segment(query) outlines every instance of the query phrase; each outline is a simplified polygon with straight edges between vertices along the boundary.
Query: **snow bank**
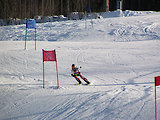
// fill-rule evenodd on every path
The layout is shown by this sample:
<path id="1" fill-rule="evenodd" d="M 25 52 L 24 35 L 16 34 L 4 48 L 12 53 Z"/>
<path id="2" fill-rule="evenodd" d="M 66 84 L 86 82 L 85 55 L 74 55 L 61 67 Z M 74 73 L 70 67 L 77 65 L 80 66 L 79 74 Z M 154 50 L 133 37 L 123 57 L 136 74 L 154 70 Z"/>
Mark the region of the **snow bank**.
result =
<path id="1" fill-rule="evenodd" d="M 141 16 L 155 13 L 157 12 L 149 11 L 134 11 L 126 10 L 127 11 L 118 10 L 116 11 L 106 12 L 102 13 L 102 16 L 105 18 L 119 17 L 123 17 L 136 16 Z"/>
<path id="2" fill-rule="evenodd" d="M 34 19 L 35 19 L 37 23 L 42 23 L 51 22 L 60 21 L 64 21 L 68 20 L 68 18 L 63 16 L 64 15 L 59 15 L 61 16 L 35 16 Z M 7 20 L 4 20 L 0 19 L 0 26 L 15 25 L 25 24 L 26 22 L 26 20 L 24 19 L 20 19 L 16 18 L 16 19 L 11 18 Z"/>
<path id="3" fill-rule="evenodd" d="M 118 42 L 137 41 L 156 40 L 160 40 L 160 24 L 158 20 L 159 20 L 160 15 L 157 11 L 157 13 L 143 12 L 142 16 L 122 17 L 113 17 L 101 19 L 92 19 L 74 21 L 68 20 L 69 21 L 51 22 L 45 23 L 43 24 L 37 23 L 36 28 L 37 26 L 37 40 L 40 41 L 93 41 L 114 41 Z M 20 25 L 18 26 L 9 26 L 1 27 L 0 32 L 0 41 L 24 41 L 25 37 L 26 30 L 25 25 Z M 28 32 L 27 40 L 30 41 L 34 41 L 34 33 L 32 29 L 29 29 Z M 59 19 L 56 16 L 55 19 Z M 112 16 L 115 15 L 114 13 Z M 128 14 L 129 15 L 130 11 Z"/>
<path id="4" fill-rule="evenodd" d="M 123 17 L 136 16 L 140 16 L 149 14 L 153 13 L 152 11 L 148 11 L 144 12 L 140 11 L 130 11 L 128 10 L 124 11 L 119 10 L 110 12 L 96 13 L 87 13 L 87 18 L 90 19 L 95 19 L 105 17 L 103 18 L 119 17 Z M 67 17 L 62 16 L 64 15 L 56 16 L 35 16 L 34 19 L 35 19 L 37 23 L 41 23 L 52 22 L 58 21 L 75 20 L 80 20 L 85 18 L 85 14 L 82 12 L 73 12 Z M 12 25 L 16 25 L 25 24 L 25 19 L 21 19 L 23 20 L 17 18 L 15 19 L 11 18 L 8 20 L 4 20 L 0 19 L 0 26 Z"/>

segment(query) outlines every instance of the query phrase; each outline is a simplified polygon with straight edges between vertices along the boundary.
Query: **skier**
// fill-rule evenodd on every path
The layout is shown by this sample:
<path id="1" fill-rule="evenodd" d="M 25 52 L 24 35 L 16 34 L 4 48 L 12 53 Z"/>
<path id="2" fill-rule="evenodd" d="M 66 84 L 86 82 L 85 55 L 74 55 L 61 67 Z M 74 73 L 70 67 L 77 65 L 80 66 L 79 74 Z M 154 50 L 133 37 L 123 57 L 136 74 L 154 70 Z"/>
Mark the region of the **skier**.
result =
<path id="1" fill-rule="evenodd" d="M 72 76 L 80 83 L 76 85 L 81 85 L 82 83 L 78 77 L 79 75 L 80 77 L 81 78 L 89 85 L 91 83 L 83 76 L 82 75 L 77 66 L 76 68 L 74 63 L 73 65 L 72 63 L 72 72 L 74 72 L 70 75 Z M 81 68 L 81 67 L 80 66 L 80 68 Z"/>

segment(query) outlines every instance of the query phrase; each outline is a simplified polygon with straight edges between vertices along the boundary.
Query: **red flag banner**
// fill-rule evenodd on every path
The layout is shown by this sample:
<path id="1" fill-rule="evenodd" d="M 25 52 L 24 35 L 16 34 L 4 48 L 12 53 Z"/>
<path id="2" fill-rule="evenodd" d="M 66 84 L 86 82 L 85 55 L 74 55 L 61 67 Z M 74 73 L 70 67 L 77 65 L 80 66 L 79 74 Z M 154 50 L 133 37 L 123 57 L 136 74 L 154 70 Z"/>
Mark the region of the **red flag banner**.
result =
<path id="1" fill-rule="evenodd" d="M 56 61 L 56 54 L 55 50 L 49 51 L 47 51 L 43 50 L 43 61 Z"/>
<path id="2" fill-rule="evenodd" d="M 158 77 L 155 77 L 155 86 L 159 86 L 160 84 L 160 76 L 156 76 Z"/>
<path id="3" fill-rule="evenodd" d="M 59 84 L 58 73 L 58 69 L 56 55 L 56 51 L 54 50 L 50 51 L 46 51 L 42 49 L 43 53 L 43 88 L 44 88 L 45 79 L 44 81 L 45 77 L 45 73 L 44 72 L 45 72 L 44 67 L 44 61 L 55 61 L 56 63 L 57 79 L 57 86 L 59 89 Z"/>

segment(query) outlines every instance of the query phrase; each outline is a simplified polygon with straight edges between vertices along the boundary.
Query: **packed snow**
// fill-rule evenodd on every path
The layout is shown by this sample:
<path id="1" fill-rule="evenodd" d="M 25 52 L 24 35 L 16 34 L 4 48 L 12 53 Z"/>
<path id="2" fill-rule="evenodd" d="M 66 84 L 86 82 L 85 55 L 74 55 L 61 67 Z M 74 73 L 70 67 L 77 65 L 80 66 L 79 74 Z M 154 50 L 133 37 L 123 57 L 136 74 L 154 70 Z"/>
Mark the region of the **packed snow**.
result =
<path id="1" fill-rule="evenodd" d="M 148 12 L 126 11 L 115 11 L 115 12 L 102 13 L 103 18 L 100 19 L 74 20 L 63 21 L 57 22 L 37 23 L 37 50 L 34 49 L 34 29 L 29 29 L 27 36 L 27 50 L 24 49 L 24 42 L 26 30 L 25 25 L 0 26 L 0 114 L 0 120 L 154 120 L 155 116 L 154 85 L 154 76 L 160 76 L 160 12 Z M 55 62 L 45 62 L 45 88 L 43 88 L 43 72 L 42 49 L 49 50 L 55 49 L 57 54 L 60 88 L 57 89 L 56 67 Z M 77 82 L 71 75 L 71 66 L 73 63 L 78 67 L 83 67 L 79 69 L 85 77 L 91 82 L 91 86 L 84 85 L 76 86 Z M 160 90 L 159 85 L 157 88 L 157 97 L 158 119 L 160 120 Z"/>

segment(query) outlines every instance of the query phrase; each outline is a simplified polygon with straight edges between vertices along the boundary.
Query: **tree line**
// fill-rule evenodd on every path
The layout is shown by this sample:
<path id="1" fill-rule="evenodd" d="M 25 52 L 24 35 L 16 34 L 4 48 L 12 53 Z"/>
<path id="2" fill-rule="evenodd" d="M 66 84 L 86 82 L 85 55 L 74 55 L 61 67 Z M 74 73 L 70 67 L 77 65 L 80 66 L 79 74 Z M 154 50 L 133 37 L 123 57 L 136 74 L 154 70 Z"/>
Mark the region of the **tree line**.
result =
<path id="1" fill-rule="evenodd" d="M 34 18 L 34 16 L 48 16 L 59 15 L 63 15 L 67 16 L 68 15 L 72 12 L 84 12 L 86 7 L 88 6 L 91 8 L 92 12 L 104 12 L 109 10 L 112 11 L 117 9 L 117 1 L 119 0 L 0 0 L 0 19 L 17 18 L 21 19 L 30 18 Z M 123 10 L 147 10 L 160 11 L 160 0 L 120 0 L 123 1 Z"/>
<path id="2" fill-rule="evenodd" d="M 35 16 L 44 16 L 61 15 L 59 14 L 67 15 L 72 12 L 84 12 L 85 8 L 85 7 L 90 6 L 93 12 L 102 12 L 106 11 L 107 7 L 109 7 L 107 1 L 109 0 L 0 0 L 0 19 L 17 18 L 21 19 L 28 18 L 32 18 Z M 114 0 L 110 0 L 112 1 Z"/>
<path id="3" fill-rule="evenodd" d="M 160 11 L 160 0 L 123 0 L 123 10 L 129 10 L 144 11 Z"/>

